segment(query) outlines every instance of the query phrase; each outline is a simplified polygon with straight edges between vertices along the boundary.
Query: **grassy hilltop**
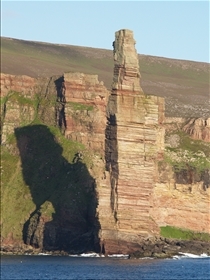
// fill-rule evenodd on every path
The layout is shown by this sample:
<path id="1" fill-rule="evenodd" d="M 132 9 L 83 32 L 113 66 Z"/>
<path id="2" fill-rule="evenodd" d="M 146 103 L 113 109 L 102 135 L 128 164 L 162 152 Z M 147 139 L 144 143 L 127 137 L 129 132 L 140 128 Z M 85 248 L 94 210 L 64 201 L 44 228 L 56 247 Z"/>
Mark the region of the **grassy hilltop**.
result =
<path id="1" fill-rule="evenodd" d="M 32 77 L 60 75 L 64 72 L 81 72 L 91 74 L 98 74 L 100 81 L 103 81 L 107 88 L 111 89 L 113 73 L 113 53 L 110 45 L 110 50 L 68 45 L 52 44 L 48 43 L 27 41 L 1 37 L 1 72 L 16 75 L 27 75 Z M 196 62 L 143 55 L 139 55 L 141 78 L 141 86 L 146 94 L 158 95 L 166 98 L 166 116 L 183 117 L 209 117 L 209 63 Z"/>

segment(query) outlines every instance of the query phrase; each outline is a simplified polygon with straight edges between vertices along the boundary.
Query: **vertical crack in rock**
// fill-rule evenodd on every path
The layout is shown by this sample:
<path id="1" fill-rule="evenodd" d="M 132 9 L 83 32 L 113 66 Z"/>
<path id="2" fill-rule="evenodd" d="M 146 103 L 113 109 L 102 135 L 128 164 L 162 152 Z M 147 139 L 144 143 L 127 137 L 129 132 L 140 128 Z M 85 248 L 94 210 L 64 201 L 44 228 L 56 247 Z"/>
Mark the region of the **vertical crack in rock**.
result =
<path id="1" fill-rule="evenodd" d="M 105 156 L 106 160 L 106 170 L 110 172 L 110 178 L 111 190 L 110 203 L 111 209 L 114 214 L 115 221 L 117 222 L 117 194 L 118 170 L 118 158 L 117 137 L 117 132 L 116 117 L 115 112 L 116 114 L 116 106 L 115 108 L 116 103 L 115 96 L 112 97 L 114 98 L 110 98 L 108 107 L 109 109 L 107 112 L 107 116 L 108 124 L 106 128 L 106 152 Z"/>
<path id="2" fill-rule="evenodd" d="M 58 78 L 55 82 L 56 89 L 57 93 L 57 97 L 56 114 L 56 122 L 58 125 L 60 129 L 64 134 L 67 127 L 66 122 L 65 109 L 66 99 L 65 95 L 66 89 L 64 77 L 63 75 L 62 77 Z"/>

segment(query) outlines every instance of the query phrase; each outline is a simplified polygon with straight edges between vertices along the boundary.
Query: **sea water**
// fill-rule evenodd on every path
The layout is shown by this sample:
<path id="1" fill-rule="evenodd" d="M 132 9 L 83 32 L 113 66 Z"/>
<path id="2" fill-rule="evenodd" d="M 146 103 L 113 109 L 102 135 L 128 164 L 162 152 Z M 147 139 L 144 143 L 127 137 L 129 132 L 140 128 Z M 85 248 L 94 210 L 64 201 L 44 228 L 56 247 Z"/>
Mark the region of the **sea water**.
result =
<path id="1" fill-rule="evenodd" d="M 147 280 L 153 279 L 158 280 L 177 280 L 181 279 L 186 280 L 205 280 L 210 279 L 210 258 L 205 255 L 198 256 L 191 254 L 183 254 L 170 259 L 128 259 L 127 256 L 117 255 L 106 257 L 100 257 L 96 254 L 88 255 L 83 254 L 79 256 L 54 256 L 44 255 L 32 256 L 28 255 L 20 256 L 1 256 L 1 279 L 4 280 L 8 279 L 10 280 L 14 279 L 25 280 L 34 279 L 38 280 L 47 279 L 56 279 L 60 280 L 65 279 L 103 280 L 110 279 L 116 280 L 124 279 L 128 280 L 132 279 Z"/>

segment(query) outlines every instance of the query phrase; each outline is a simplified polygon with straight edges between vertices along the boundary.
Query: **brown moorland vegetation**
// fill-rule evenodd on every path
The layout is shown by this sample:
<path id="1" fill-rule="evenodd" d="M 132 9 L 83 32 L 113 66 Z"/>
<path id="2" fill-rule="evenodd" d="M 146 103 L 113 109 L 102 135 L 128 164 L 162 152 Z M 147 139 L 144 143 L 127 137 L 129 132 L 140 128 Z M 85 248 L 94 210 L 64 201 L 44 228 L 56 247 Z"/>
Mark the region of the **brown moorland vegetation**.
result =
<path id="1" fill-rule="evenodd" d="M 81 72 L 91 74 L 97 74 L 100 81 L 103 81 L 107 88 L 111 89 L 113 73 L 113 54 L 112 50 L 100 49 L 87 47 L 68 45 L 53 44 L 49 43 L 28 41 L 10 38 L 1 37 L 1 73 L 20 75 L 27 75 L 33 77 L 61 75 L 65 72 Z M 209 63 L 198 62 L 143 55 L 139 54 L 139 58 L 141 77 L 141 85 L 145 93 L 165 97 L 166 103 L 166 116 L 177 117 L 210 117 L 210 111 L 209 73 Z"/>

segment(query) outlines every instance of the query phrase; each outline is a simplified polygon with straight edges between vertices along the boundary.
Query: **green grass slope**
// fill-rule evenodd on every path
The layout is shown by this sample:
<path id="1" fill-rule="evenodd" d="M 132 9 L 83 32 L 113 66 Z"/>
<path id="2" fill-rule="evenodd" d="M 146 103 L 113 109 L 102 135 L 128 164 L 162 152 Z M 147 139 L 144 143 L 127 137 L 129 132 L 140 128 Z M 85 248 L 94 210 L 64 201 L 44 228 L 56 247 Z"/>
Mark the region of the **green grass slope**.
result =
<path id="1" fill-rule="evenodd" d="M 26 104 L 35 110 L 33 119 L 29 121 L 25 119 L 19 126 L 15 128 L 14 133 L 7 135 L 7 140 L 1 148 L 1 237 L 5 238 L 12 235 L 15 240 L 21 242 L 29 232 L 27 229 L 29 220 L 33 215 L 41 213 L 45 219 L 55 225 L 62 223 L 64 230 L 69 230 L 68 226 L 75 227 L 82 230 L 93 225 L 95 215 L 97 200 L 95 190 L 94 180 L 90 174 L 88 169 L 92 163 L 92 152 L 86 149 L 84 145 L 78 142 L 67 140 L 58 127 L 53 126 L 54 114 L 50 120 L 50 106 L 55 106 L 49 102 L 50 96 L 47 103 L 40 95 L 39 106 L 37 106 L 37 99 L 26 98 L 21 98 L 18 93 L 11 93 L 4 102 L 7 106 L 9 102 L 15 106 L 20 108 Z M 42 110 L 48 113 L 49 119 L 42 120 Z M 76 156 L 79 151 L 83 153 L 83 158 L 79 160 Z M 77 110 L 84 110 L 84 107 L 78 107 L 77 104 L 71 104 L 76 106 Z"/>

